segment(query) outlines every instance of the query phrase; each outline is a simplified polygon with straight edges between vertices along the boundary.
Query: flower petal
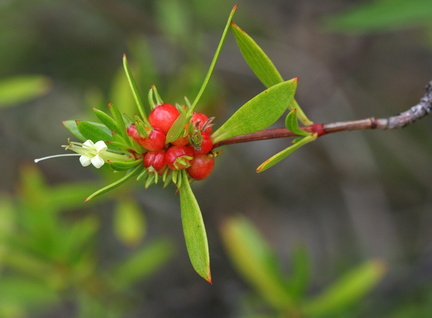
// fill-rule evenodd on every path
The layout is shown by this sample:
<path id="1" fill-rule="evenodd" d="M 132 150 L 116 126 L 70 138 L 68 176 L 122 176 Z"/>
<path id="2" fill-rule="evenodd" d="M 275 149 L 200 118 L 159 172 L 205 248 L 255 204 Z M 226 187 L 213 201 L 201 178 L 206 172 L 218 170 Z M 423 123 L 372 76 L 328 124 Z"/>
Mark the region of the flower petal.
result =
<path id="1" fill-rule="evenodd" d="M 97 141 L 95 145 L 94 143 L 94 146 L 98 153 L 100 153 L 106 151 L 108 148 L 104 141 L 100 140 L 101 141 Z"/>
<path id="2" fill-rule="evenodd" d="M 98 169 L 102 166 L 103 166 L 105 162 L 104 161 L 101 156 L 97 155 L 95 156 L 91 159 L 91 163 L 94 164 L 92 165 Z"/>
<path id="3" fill-rule="evenodd" d="M 89 157 L 84 155 L 81 155 L 79 159 L 80 162 L 83 167 L 85 167 L 89 166 L 92 162 L 92 158 Z"/>
<path id="4" fill-rule="evenodd" d="M 83 143 L 83 148 L 93 148 L 91 149 L 95 148 L 95 147 L 94 143 L 90 140 L 88 140 Z"/>

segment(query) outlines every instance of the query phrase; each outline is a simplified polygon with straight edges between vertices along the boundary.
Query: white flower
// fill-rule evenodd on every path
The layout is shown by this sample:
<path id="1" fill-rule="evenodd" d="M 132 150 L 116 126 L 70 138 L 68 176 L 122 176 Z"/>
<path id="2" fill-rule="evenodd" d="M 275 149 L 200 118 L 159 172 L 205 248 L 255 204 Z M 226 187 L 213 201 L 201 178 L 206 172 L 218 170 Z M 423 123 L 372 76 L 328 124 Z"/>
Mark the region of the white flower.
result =
<path id="1" fill-rule="evenodd" d="M 43 160 L 52 158 L 68 156 L 80 156 L 79 159 L 80 162 L 83 167 L 89 166 L 91 164 L 98 169 L 104 165 L 107 160 L 118 161 L 125 161 L 129 158 L 127 155 L 110 152 L 109 153 L 108 148 L 104 141 L 98 141 L 94 143 L 90 140 L 88 140 L 83 143 L 73 142 L 69 142 L 69 145 L 63 146 L 67 150 L 71 150 L 75 152 L 75 154 L 66 154 L 49 156 L 33 160 L 36 163 Z"/>
<path id="2" fill-rule="evenodd" d="M 79 159 L 83 167 L 89 166 L 91 164 L 98 169 L 102 166 L 103 166 L 105 162 L 102 156 L 107 150 L 108 148 L 104 141 L 99 141 L 94 144 L 91 140 L 87 140 L 87 141 L 83 143 L 82 148 L 88 150 L 88 153 L 84 154 L 81 155 Z"/>

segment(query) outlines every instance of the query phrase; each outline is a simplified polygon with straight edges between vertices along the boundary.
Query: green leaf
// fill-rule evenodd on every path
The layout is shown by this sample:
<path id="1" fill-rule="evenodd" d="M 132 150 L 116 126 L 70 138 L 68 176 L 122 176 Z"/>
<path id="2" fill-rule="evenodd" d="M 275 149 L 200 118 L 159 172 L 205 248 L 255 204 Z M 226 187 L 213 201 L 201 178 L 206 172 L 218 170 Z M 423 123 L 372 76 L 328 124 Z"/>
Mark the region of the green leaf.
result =
<path id="1" fill-rule="evenodd" d="M 111 190 L 119 186 L 125 182 L 130 178 L 144 170 L 144 166 L 140 165 L 137 166 L 137 167 L 130 171 L 125 175 L 121 178 L 114 182 L 96 191 L 84 200 L 87 202 L 94 198 Z"/>
<path id="2" fill-rule="evenodd" d="M 303 111 L 295 99 L 292 99 L 292 100 L 289 106 L 289 109 L 292 110 L 296 109 L 297 117 L 301 122 L 304 125 L 308 126 L 313 124 L 314 123 L 310 120 L 308 118 Z"/>
<path id="3" fill-rule="evenodd" d="M 93 109 L 94 112 L 98 118 L 106 127 L 112 131 L 117 132 L 115 133 L 120 134 L 120 131 L 115 120 L 110 116 L 104 112 L 98 109 L 94 108 Z"/>
<path id="4" fill-rule="evenodd" d="M 201 87 L 188 111 L 188 115 L 191 115 L 199 101 L 207 86 L 214 69 L 219 56 L 226 38 L 229 28 L 230 25 L 234 15 L 237 9 L 237 5 L 235 5 L 231 11 L 224 29 L 220 40 L 212 60 L 208 71 Z"/>
<path id="5" fill-rule="evenodd" d="M 303 137 L 300 139 L 295 143 L 289 147 L 271 157 L 261 164 L 256 170 L 257 173 L 262 172 L 273 166 L 281 161 L 298 149 L 304 145 L 310 142 L 315 140 L 318 136 L 315 132 L 314 134 Z"/>
<path id="6" fill-rule="evenodd" d="M 108 272 L 108 277 L 117 285 L 126 288 L 133 284 L 138 282 L 151 275 L 161 267 L 173 254 L 174 250 L 171 242 L 166 239 L 159 239 L 156 241 L 152 242 L 146 246 L 132 253 L 129 257 L 122 261 Z"/>
<path id="7" fill-rule="evenodd" d="M 119 161 L 113 162 L 109 161 L 107 162 L 110 166 L 113 169 L 119 171 L 123 171 L 131 169 L 138 165 L 142 164 L 142 159 L 137 159 L 139 160 L 129 161 L 125 161 L 121 162 Z"/>
<path id="8" fill-rule="evenodd" d="M 232 23 L 232 30 L 243 57 L 251 69 L 261 82 L 268 88 L 284 81 L 276 67 L 270 59 L 261 48 L 250 36 L 234 23 Z M 311 125 L 313 122 L 308 119 L 296 101 L 293 98 L 288 107 L 292 110 L 295 108 L 297 109 L 297 116 L 304 125 Z"/>
<path id="9" fill-rule="evenodd" d="M 294 307 L 293 300 L 286 290 L 284 283 L 284 278 L 276 265 L 274 252 L 250 221 L 243 217 L 236 217 L 228 220 L 224 223 L 221 229 L 222 238 L 226 249 L 231 259 L 241 276 L 251 284 L 256 290 L 270 305 L 276 309 L 284 311 Z"/>
<path id="10" fill-rule="evenodd" d="M 278 120 L 286 110 L 294 95 L 297 87 L 297 79 L 295 78 L 288 81 L 277 84 L 259 94 L 247 102 L 230 117 L 212 136 L 214 143 L 233 137 L 260 131 L 270 126 Z"/>
<path id="11" fill-rule="evenodd" d="M 123 64 L 125 72 L 126 75 L 133 95 L 138 109 L 143 121 L 147 124 L 148 124 L 147 115 L 144 105 L 143 100 L 140 94 L 133 76 L 130 70 L 127 59 L 125 53 L 123 56 Z"/>
<path id="12" fill-rule="evenodd" d="M 188 119 L 187 116 L 187 112 L 183 111 L 175 121 L 167 133 L 166 138 L 166 143 L 172 142 L 176 140 L 180 135 L 183 130 Z"/>
<path id="13" fill-rule="evenodd" d="M 210 283 L 212 282 L 210 267 L 210 261 L 207 238 L 205 227 L 200 208 L 191 188 L 186 172 L 183 169 L 181 177 L 183 178 L 179 189 L 180 195 L 180 203 L 183 229 L 187 250 L 193 267 L 198 274 Z"/>
<path id="14" fill-rule="evenodd" d="M 289 112 L 285 120 L 285 124 L 286 128 L 295 134 L 299 135 L 300 136 L 307 136 L 312 134 L 306 131 L 305 131 L 299 127 L 298 123 L 298 119 L 296 113 L 296 109 L 293 109 L 293 110 Z"/>
<path id="15" fill-rule="evenodd" d="M 251 69 L 262 83 L 267 87 L 273 86 L 283 81 L 282 77 L 271 60 L 252 38 L 237 25 L 233 22 L 231 25 L 231 29 L 235 37 L 236 41 L 245 60 Z"/>
<path id="16" fill-rule="evenodd" d="M 96 142 L 100 140 L 105 141 L 109 141 L 113 139 L 111 132 L 105 125 L 97 123 L 85 121 L 76 121 L 77 127 L 81 135 L 85 137 L 85 139 L 88 139 L 94 142 Z"/>
<path id="17" fill-rule="evenodd" d="M 126 130 L 126 126 L 125 121 L 122 115 L 116 106 L 111 103 L 109 103 L 108 106 L 118 127 L 119 132 L 118 132 L 121 137 L 131 145 L 129 136 L 127 134 Z"/>
<path id="18" fill-rule="evenodd" d="M 139 206 L 134 201 L 129 198 L 120 198 L 117 202 L 114 212 L 114 230 L 118 238 L 125 244 L 129 246 L 133 246 L 138 244 L 144 236 L 146 231 L 146 220 Z"/>
<path id="19" fill-rule="evenodd" d="M 79 131 L 77 124 L 78 123 L 74 120 L 65 120 L 67 121 L 63 121 L 62 123 L 69 132 L 81 141 L 84 142 L 87 140 Z"/>
<path id="20" fill-rule="evenodd" d="M 47 77 L 43 76 L 35 76 L 29 75 L 27 76 L 19 76 L 7 78 L 0 81 L 0 107 L 11 106 L 20 103 L 25 102 L 43 95 L 47 93 L 51 86 L 51 82 Z"/>
<path id="21" fill-rule="evenodd" d="M 352 10 L 334 17 L 329 18 L 326 22 L 327 26 L 331 29 L 346 32 L 370 32 L 404 28 L 408 26 L 427 25 L 431 25 L 432 7 L 430 0 L 400 0 L 382 1 L 373 1 L 363 4 Z"/>
<path id="22" fill-rule="evenodd" d="M 306 316 L 310 316 L 327 315 L 331 316 L 356 303 L 376 286 L 385 274 L 386 268 L 384 263 L 379 260 L 372 260 L 358 266 L 340 278 L 323 292 L 315 298 L 305 303 L 303 307 L 303 310 Z"/>

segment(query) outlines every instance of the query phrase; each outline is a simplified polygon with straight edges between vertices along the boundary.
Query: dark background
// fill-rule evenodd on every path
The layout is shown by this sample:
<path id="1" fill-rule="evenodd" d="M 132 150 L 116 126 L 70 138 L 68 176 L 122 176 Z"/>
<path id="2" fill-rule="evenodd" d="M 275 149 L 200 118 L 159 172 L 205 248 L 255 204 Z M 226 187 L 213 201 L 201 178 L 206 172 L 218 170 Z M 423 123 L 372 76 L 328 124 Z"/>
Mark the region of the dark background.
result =
<path id="1" fill-rule="evenodd" d="M 256 174 L 255 169 L 261 162 L 288 145 L 288 140 L 265 141 L 226 147 L 211 177 L 193 187 L 202 209 L 208 232 L 214 284 L 210 287 L 193 272 L 184 247 L 180 223 L 178 199 L 174 191 L 153 187 L 149 190 L 137 189 L 136 196 L 148 220 L 150 237 L 165 234 L 175 240 L 178 248 L 174 259 L 151 279 L 138 285 L 143 297 L 137 297 L 138 314 L 147 317 L 237 317 L 238 304 L 248 287 L 236 274 L 222 248 L 218 228 L 225 217 L 238 214 L 247 215 L 276 249 L 282 263 L 287 264 L 293 247 L 305 243 L 313 261 L 313 283 L 310 290 L 311 295 L 359 262 L 373 258 L 383 259 L 387 263 L 388 274 L 373 295 L 373 313 L 392 313 L 397 304 L 422 304 L 430 298 L 432 287 L 431 227 L 432 223 L 432 133 L 431 118 L 427 118 L 403 130 L 350 132 L 327 136 L 305 147 L 267 172 Z M 113 77 L 121 67 L 122 53 L 127 52 L 132 61 L 140 58 L 132 55 L 130 44 L 145 41 L 153 55 L 159 93 L 171 102 L 182 101 L 184 94 L 193 99 L 195 86 L 186 87 L 186 93 L 178 88 L 195 73 L 200 81 L 211 59 L 230 9 L 235 3 L 231 1 L 184 1 L 179 3 L 188 18 L 182 22 L 189 31 L 188 39 L 178 37 L 165 20 L 170 1 L 88 1 L 20 1 L 0 2 L 0 78 L 21 74 L 44 74 L 52 80 L 52 88 L 45 96 L 17 106 L 0 110 L 1 192 L 14 193 L 20 167 L 38 157 L 61 152 L 61 146 L 70 136 L 60 123 L 66 119 L 96 119 L 89 114 L 88 93 L 97 89 L 108 102 Z M 348 33 L 328 30 L 323 23 L 327 17 L 344 12 L 366 1 L 238 1 L 239 8 L 234 20 L 254 38 L 272 59 L 284 78 L 300 77 L 297 99 L 305 112 L 316 122 L 330 122 L 371 117 L 389 117 L 414 106 L 423 94 L 425 85 L 432 79 L 432 47 L 430 28 L 415 26 L 369 33 Z M 243 60 L 230 34 L 217 65 L 210 92 L 200 109 L 215 117 L 218 126 L 243 103 L 264 89 Z M 75 159 L 60 159 L 38 164 L 52 185 L 99 178 L 94 169 L 82 169 Z M 107 225 L 100 239 L 100 257 L 109 262 L 122 253 Z M 102 204 L 100 213 L 107 223 L 111 222 L 109 204 Z M 60 310 L 63 317 L 73 317 L 66 307 Z M 199 71 L 188 70 L 183 65 L 197 65 Z M 151 78 L 145 78 L 145 86 L 154 82 Z"/>

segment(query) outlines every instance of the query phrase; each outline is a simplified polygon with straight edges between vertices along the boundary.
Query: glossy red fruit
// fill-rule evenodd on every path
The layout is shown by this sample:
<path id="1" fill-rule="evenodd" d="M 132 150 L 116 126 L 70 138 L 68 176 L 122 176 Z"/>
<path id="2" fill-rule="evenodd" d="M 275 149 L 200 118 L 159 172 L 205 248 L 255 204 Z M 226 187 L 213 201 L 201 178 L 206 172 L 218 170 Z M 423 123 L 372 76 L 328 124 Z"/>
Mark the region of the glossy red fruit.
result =
<path id="1" fill-rule="evenodd" d="M 208 177 L 212 171 L 214 167 L 214 157 L 207 155 L 199 155 L 194 157 L 189 168 L 187 168 L 187 172 L 189 173 L 190 177 L 196 180 L 202 180 Z"/>
<path id="2" fill-rule="evenodd" d="M 160 174 L 162 174 L 166 166 L 166 163 L 165 158 L 166 154 L 164 150 L 160 150 L 158 151 L 150 151 L 145 154 L 143 159 L 143 163 L 146 168 L 151 168 L 155 171 Z"/>
<path id="3" fill-rule="evenodd" d="M 170 104 L 162 104 L 155 107 L 150 113 L 148 119 L 152 127 L 158 127 L 166 134 L 172 126 L 175 121 L 179 116 L 180 114 L 178 110 L 174 105 Z"/>
<path id="4" fill-rule="evenodd" d="M 136 126 L 135 124 L 131 124 L 128 128 L 127 126 L 127 134 L 136 141 L 138 142 L 140 138 L 139 134 L 136 128 Z"/>
<path id="5" fill-rule="evenodd" d="M 189 139 L 188 136 L 183 136 L 176 139 L 176 140 L 172 142 L 172 145 L 177 146 L 185 146 L 189 143 Z"/>
<path id="6" fill-rule="evenodd" d="M 150 151 L 156 151 L 161 150 L 165 147 L 166 135 L 160 128 L 156 127 L 154 129 L 149 132 L 149 136 L 145 138 L 140 138 L 138 141 L 141 146 Z"/>
<path id="7" fill-rule="evenodd" d="M 166 153 L 165 160 L 169 168 L 173 170 L 180 170 L 188 168 L 190 165 L 190 163 L 193 158 L 193 150 L 191 147 L 185 146 L 173 146 L 167 149 Z"/>
<path id="8" fill-rule="evenodd" d="M 200 145 L 196 146 L 194 146 L 194 155 L 203 155 L 208 153 L 212 150 L 213 146 L 213 143 L 211 139 L 209 134 L 205 133 L 203 133 L 202 136 L 202 140 Z"/>
<path id="9" fill-rule="evenodd" d="M 203 130 L 203 133 L 205 133 L 209 135 L 212 133 L 212 128 L 211 124 L 208 123 L 209 119 L 206 115 L 202 113 L 194 112 L 190 120 L 191 123 L 196 127 L 201 130 Z M 202 129 L 205 128 L 204 130 Z"/>

